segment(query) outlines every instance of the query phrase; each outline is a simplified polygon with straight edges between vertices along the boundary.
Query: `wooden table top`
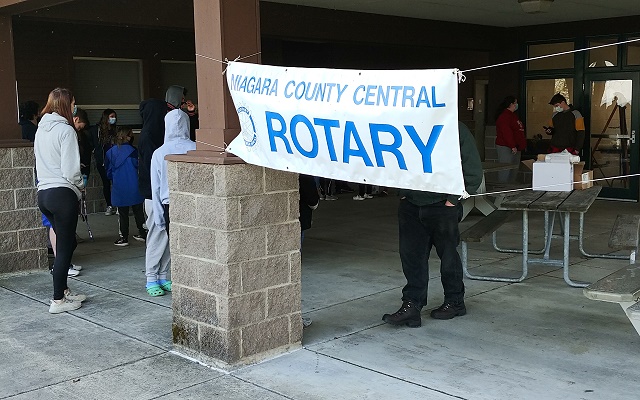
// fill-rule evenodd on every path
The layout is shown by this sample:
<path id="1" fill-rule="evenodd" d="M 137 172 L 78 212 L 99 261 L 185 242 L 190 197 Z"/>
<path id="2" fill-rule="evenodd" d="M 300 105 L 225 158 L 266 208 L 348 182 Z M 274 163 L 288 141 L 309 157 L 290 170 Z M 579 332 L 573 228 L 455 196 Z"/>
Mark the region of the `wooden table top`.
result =
<path id="1" fill-rule="evenodd" d="M 500 205 L 500 209 L 511 210 L 553 211 L 570 212 L 586 212 L 597 197 L 602 187 L 600 186 L 594 186 L 588 189 L 563 192 L 551 191 L 524 191 L 511 195 L 507 195 Z"/>

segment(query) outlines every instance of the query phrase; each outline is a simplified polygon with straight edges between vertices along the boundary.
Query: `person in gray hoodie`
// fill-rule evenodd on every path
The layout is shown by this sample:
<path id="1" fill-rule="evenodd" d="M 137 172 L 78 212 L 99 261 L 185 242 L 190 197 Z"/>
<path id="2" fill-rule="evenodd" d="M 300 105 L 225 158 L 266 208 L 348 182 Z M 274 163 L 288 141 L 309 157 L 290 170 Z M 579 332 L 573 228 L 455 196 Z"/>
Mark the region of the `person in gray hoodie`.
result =
<path id="1" fill-rule="evenodd" d="M 161 296 L 167 291 L 171 291 L 171 281 L 167 280 L 167 276 L 170 265 L 169 238 L 169 193 L 166 155 L 173 154 L 186 154 L 189 150 L 196 150 L 196 144 L 189 137 L 190 127 L 188 115 L 180 109 L 176 109 L 169 112 L 165 117 L 165 131 L 164 144 L 154 151 L 151 162 L 151 174 L 152 204 L 150 218 L 153 222 L 148 228 L 146 255 L 148 259 L 159 259 L 160 261 L 152 265 L 146 262 L 146 275 L 147 279 L 146 290 L 150 296 Z M 152 233 L 152 228 L 158 231 Z M 158 254 L 163 254 L 159 258 Z"/>
<path id="2" fill-rule="evenodd" d="M 54 291 L 49 310 L 50 313 L 59 313 L 79 309 L 86 296 L 79 294 L 71 294 L 67 284 L 67 276 L 73 253 L 77 244 L 75 236 L 78 217 L 78 207 L 84 185 L 80 169 L 80 156 L 77 137 L 73 120 L 75 100 L 70 90 L 62 88 L 56 88 L 49 94 L 47 103 L 41 113 L 42 117 L 35 136 L 34 149 L 38 181 L 37 186 L 38 207 L 50 222 L 57 237 L 56 246 L 56 254 L 53 270 L 53 283 Z"/>

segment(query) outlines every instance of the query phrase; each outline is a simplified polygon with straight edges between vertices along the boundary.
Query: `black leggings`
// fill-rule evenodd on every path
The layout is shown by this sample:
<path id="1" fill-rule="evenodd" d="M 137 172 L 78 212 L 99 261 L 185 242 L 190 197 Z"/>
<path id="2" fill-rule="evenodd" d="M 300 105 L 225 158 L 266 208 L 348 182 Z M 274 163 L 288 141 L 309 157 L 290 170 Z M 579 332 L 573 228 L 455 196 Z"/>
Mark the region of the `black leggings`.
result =
<path id="1" fill-rule="evenodd" d="M 72 189 L 64 187 L 57 187 L 38 191 L 38 205 L 41 211 L 49 220 L 56 235 L 56 255 L 53 268 L 53 283 L 54 289 L 53 300 L 61 300 L 64 296 L 64 291 L 68 288 L 67 283 L 68 270 L 70 266 L 73 253 L 77 245 L 75 236 L 78 218 L 78 199 L 76 194 Z"/>
<path id="2" fill-rule="evenodd" d="M 120 233 L 123 238 L 128 239 L 129 233 L 129 206 L 118 206 L 119 219 L 119 223 Z M 143 211 L 143 202 L 132 206 L 134 216 L 138 230 L 140 235 L 144 236 L 144 229 L 143 225 L 145 221 Z"/>
<path id="3" fill-rule="evenodd" d="M 103 186 L 103 193 L 107 206 L 112 206 L 111 197 L 111 182 L 108 178 L 106 172 L 106 171 L 103 165 L 96 165 L 97 170 L 101 178 Z"/>

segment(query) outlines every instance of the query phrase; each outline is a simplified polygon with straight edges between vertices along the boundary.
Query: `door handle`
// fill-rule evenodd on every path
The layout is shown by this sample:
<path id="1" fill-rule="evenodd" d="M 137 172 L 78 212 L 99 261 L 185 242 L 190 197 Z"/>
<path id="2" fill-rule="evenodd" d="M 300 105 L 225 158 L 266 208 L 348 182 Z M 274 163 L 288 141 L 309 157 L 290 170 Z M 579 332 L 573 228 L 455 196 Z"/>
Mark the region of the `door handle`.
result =
<path id="1" fill-rule="evenodd" d="M 637 131 L 633 130 L 631 132 L 631 143 L 634 144 L 636 139 L 636 132 Z"/>

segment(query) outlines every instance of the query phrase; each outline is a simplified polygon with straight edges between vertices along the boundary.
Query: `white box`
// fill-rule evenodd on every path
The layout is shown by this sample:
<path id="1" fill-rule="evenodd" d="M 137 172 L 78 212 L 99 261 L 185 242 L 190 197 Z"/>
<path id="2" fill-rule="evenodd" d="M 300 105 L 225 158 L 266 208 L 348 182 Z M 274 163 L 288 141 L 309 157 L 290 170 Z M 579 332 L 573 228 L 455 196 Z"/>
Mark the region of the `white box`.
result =
<path id="1" fill-rule="evenodd" d="M 533 164 L 532 190 L 555 191 L 569 191 L 573 190 L 573 165 L 570 163 L 555 163 L 535 161 Z"/>

